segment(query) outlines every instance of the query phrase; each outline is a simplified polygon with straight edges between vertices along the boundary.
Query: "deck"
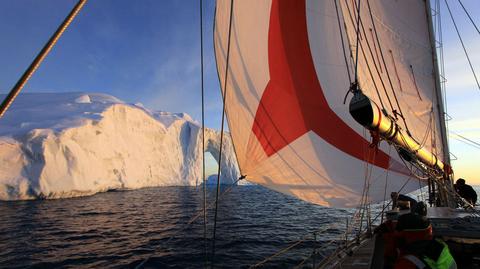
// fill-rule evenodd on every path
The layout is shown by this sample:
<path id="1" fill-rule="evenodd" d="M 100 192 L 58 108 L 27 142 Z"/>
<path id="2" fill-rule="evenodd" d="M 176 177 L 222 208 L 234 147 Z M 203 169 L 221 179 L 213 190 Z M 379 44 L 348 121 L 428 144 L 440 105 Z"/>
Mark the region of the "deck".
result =
<path id="1" fill-rule="evenodd" d="M 353 250 L 352 256 L 347 256 L 334 268 L 341 268 L 348 269 L 352 268 L 359 269 L 365 269 L 370 268 L 371 263 L 372 259 L 372 255 L 374 251 L 375 241 L 372 237 L 371 239 L 368 239 Z"/>

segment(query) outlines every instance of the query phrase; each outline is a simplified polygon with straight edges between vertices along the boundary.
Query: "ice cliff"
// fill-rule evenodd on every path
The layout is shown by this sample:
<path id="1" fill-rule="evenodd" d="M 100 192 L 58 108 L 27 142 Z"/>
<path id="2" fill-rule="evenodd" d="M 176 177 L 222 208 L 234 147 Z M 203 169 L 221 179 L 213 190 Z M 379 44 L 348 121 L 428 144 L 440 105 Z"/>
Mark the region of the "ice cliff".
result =
<path id="1" fill-rule="evenodd" d="M 201 182 L 202 169 L 201 158 L 202 152 L 201 127 L 186 114 L 150 111 L 139 104 L 127 104 L 112 96 L 95 93 L 32 93 L 20 95 L 10 109 L 0 121 L 0 200 L 70 197 L 88 195 L 113 189 L 130 189 L 153 186 L 194 185 Z M 222 182 L 231 183 L 239 177 L 235 156 L 229 137 L 225 135 L 221 170 Z M 217 159 L 219 149 L 220 132 L 206 128 L 206 149 Z"/>

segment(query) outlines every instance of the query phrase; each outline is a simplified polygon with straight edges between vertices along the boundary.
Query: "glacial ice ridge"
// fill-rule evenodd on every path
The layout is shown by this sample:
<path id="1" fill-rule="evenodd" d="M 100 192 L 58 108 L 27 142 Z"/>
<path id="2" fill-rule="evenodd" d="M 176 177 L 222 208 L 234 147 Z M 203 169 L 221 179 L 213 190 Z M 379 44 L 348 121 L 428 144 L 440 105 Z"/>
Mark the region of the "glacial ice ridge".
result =
<path id="1" fill-rule="evenodd" d="M 45 198 L 61 198 L 90 195 L 114 189 L 132 189 L 157 186 L 184 186 L 200 184 L 202 180 L 202 135 L 201 128 L 188 114 L 151 111 L 139 104 L 128 104 L 110 95 L 95 93 L 26 93 L 19 96 L 10 109 L 0 121 L 0 200 L 15 200 Z M 222 183 L 231 184 L 240 176 L 232 144 L 227 134 L 224 140 L 221 173 Z M 205 133 L 206 149 L 215 159 L 218 155 L 220 135 L 218 131 L 206 128 Z"/>

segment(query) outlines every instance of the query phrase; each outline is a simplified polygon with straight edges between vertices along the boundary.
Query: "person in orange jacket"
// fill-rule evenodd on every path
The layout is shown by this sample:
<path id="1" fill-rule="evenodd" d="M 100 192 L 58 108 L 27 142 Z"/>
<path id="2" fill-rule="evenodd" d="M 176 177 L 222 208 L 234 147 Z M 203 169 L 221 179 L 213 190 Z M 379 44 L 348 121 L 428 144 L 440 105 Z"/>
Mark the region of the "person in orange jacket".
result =
<path id="1" fill-rule="evenodd" d="M 456 268 L 456 264 L 452 256 L 449 251 L 448 247 L 442 240 L 433 240 L 433 235 L 431 223 L 426 217 L 427 213 L 427 207 L 423 202 L 419 202 L 411 213 L 406 214 L 399 217 L 396 227 L 397 233 L 397 243 L 400 253 L 395 263 L 394 269 L 401 269 L 430 268 L 434 269 L 439 268 L 451 269 Z"/>
<path id="2" fill-rule="evenodd" d="M 387 212 L 386 213 L 386 221 L 377 227 L 374 231 L 376 234 L 382 238 L 384 245 L 383 254 L 384 268 L 393 268 L 393 265 L 398 255 L 396 245 L 396 227 L 399 210 L 392 210 Z"/>

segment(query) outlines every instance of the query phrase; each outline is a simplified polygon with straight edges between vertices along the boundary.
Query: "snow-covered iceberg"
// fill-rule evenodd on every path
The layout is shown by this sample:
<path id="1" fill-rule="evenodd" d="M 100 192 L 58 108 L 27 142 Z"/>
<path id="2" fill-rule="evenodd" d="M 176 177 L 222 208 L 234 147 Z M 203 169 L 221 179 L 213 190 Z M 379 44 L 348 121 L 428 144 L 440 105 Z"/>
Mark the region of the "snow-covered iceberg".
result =
<path id="1" fill-rule="evenodd" d="M 98 93 L 31 93 L 20 95 L 11 108 L 0 121 L 0 200 L 70 197 L 88 195 L 114 189 L 130 189 L 153 186 L 195 185 L 201 183 L 202 167 L 201 161 L 202 152 L 201 127 L 186 114 L 150 111 L 140 104 L 127 104 L 112 96 Z M 229 137 L 225 135 L 221 170 L 222 182 L 231 183 L 239 177 L 234 151 Z M 211 129 L 206 129 L 206 149 L 217 159 L 219 149 L 220 132 Z"/>

